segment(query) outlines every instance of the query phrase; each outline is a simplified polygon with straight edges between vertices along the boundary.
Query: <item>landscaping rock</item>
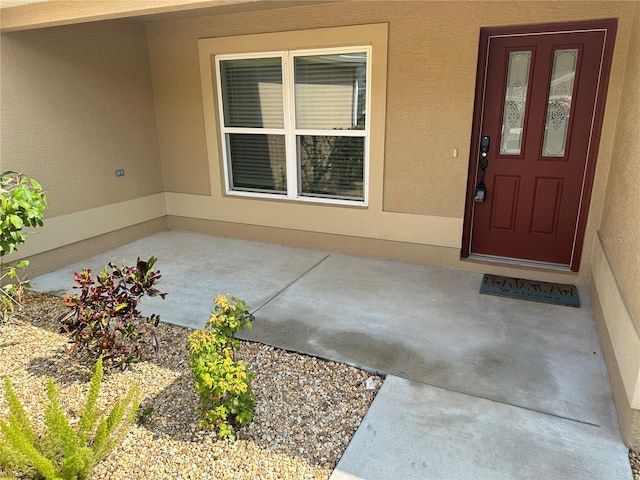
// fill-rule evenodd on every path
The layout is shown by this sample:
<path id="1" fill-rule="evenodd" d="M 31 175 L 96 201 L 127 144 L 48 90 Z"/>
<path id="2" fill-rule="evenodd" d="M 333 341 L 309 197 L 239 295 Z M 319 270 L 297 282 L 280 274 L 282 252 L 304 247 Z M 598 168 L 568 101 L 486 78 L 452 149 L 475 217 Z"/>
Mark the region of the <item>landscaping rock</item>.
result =
<path id="1" fill-rule="evenodd" d="M 257 398 L 254 421 L 238 432 L 238 441 L 218 440 L 213 433 L 198 429 L 198 399 L 188 365 L 187 338 L 190 329 L 161 323 L 157 330 L 161 350 L 156 357 L 133 365 L 125 371 L 111 371 L 105 375 L 99 402 L 100 407 L 105 409 L 135 381 L 142 389 L 141 408 L 153 408 L 145 423 L 133 425 L 129 434 L 92 473 L 90 480 L 117 479 L 266 479 L 328 479 L 381 385 L 383 378 L 352 367 L 251 342 L 242 342 L 237 357 L 246 361 L 256 376 L 251 386 Z M 84 403 L 94 365 L 83 355 L 68 355 L 66 337 L 58 333 L 57 317 L 66 310 L 59 298 L 31 293 L 25 301 L 25 305 L 9 323 L 0 324 L 0 376 L 10 378 L 36 428 L 41 428 L 46 378 L 53 378 L 59 388 L 62 403 L 69 416 L 77 419 Z M 7 408 L 0 392 L 0 417 L 6 418 Z"/>

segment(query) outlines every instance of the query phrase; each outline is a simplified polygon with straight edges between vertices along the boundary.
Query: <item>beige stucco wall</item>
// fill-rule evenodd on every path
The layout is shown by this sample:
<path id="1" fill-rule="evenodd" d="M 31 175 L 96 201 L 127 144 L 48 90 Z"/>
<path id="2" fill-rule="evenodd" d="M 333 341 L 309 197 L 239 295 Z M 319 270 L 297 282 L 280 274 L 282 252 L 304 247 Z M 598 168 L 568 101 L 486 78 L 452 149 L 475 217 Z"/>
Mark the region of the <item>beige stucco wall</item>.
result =
<path id="1" fill-rule="evenodd" d="M 640 321 L 640 3 L 636 8 L 634 26 L 626 67 L 621 105 L 619 111 L 602 221 L 600 232 L 604 248 L 621 289 L 627 299 L 628 305 L 634 317 Z"/>
<path id="2" fill-rule="evenodd" d="M 640 448 L 640 239 L 640 121 L 640 55 L 640 5 L 636 4 L 633 27 L 626 64 L 621 103 L 617 119 L 615 138 L 610 166 L 599 239 L 595 241 L 591 259 L 593 268 L 592 294 L 599 308 L 597 317 L 604 345 L 609 351 L 607 359 L 625 442 L 635 448 Z"/>
<path id="3" fill-rule="evenodd" d="M 476 71 L 479 29 L 483 26 L 552 22 L 614 17 L 620 19 L 606 114 L 580 275 L 574 280 L 587 282 L 589 252 L 595 229 L 599 225 L 627 51 L 634 2 L 579 2 L 536 2 L 346 2 L 149 23 L 148 27 L 150 52 L 165 184 L 170 215 L 191 217 L 214 221 L 233 221 L 265 227 L 296 228 L 294 224 L 282 220 L 305 216 L 298 208 L 284 204 L 279 208 L 252 203 L 246 209 L 250 214 L 221 219 L 215 212 L 216 188 L 210 180 L 221 166 L 208 157 L 198 54 L 198 39 L 352 25 L 388 23 L 388 60 L 383 178 L 372 178 L 372 183 L 381 180 L 384 217 L 370 216 L 376 227 L 354 232 L 354 213 L 345 216 L 333 207 L 325 207 L 328 218 L 334 218 L 330 234 L 369 237 L 380 240 L 439 246 L 460 253 Z M 451 267 L 477 268 L 456 260 Z"/>
<path id="4" fill-rule="evenodd" d="M 61 27 L 3 34 L 1 40 L 1 157 L 3 169 L 15 170 L 40 179 L 49 195 L 50 206 L 46 216 L 54 217 L 104 205 L 162 192 L 162 173 L 160 167 L 153 95 L 144 26 L 125 22 L 116 22 Z M 116 178 L 113 171 L 125 168 L 125 177 Z"/>
<path id="5" fill-rule="evenodd" d="M 1 134 L 0 159 L 2 171 L 9 170 L 19 171 L 42 182 L 49 198 L 49 207 L 45 214 L 45 227 L 18 250 L 21 256 L 37 253 L 164 215 L 162 175 L 145 26 L 128 22 L 107 22 L 1 34 Z M 136 205 L 136 199 L 151 198 L 159 194 L 160 210 L 152 202 Z M 114 169 L 125 169 L 125 176 L 116 179 Z"/>
<path id="6" fill-rule="evenodd" d="M 410 259 L 432 264 L 437 257 L 454 259 L 448 266 L 494 271 L 507 269 L 459 261 L 476 62 L 478 33 L 481 26 L 618 17 L 620 23 L 593 197 L 580 276 L 564 276 L 579 283 L 588 280 L 590 249 L 600 219 L 627 57 L 632 13 L 637 2 L 579 2 L 547 2 L 412 2 L 338 2 L 276 9 L 151 22 L 146 25 L 117 20 L 2 34 L 2 131 L 0 157 L 4 169 L 20 170 L 43 181 L 52 202 L 46 219 L 56 219 L 53 238 L 44 230 L 39 243 L 22 254 L 33 254 L 167 214 L 216 222 L 238 223 L 288 231 L 296 230 L 398 243 L 398 250 L 413 245 L 428 247 L 433 254 Z M 373 101 L 385 111 L 380 163 L 372 173 L 371 182 L 379 202 L 363 209 L 233 199 L 236 209 L 220 208 L 219 165 L 208 148 L 197 40 L 203 38 L 375 23 L 388 24 L 386 96 Z M 125 177 L 115 178 L 114 169 L 125 168 Z M 531 272 L 529 276 L 548 276 L 547 272 Z"/>
<path id="7" fill-rule="evenodd" d="M 640 115 L 640 6 L 637 1 L 577 2 L 424 2 L 340 2 L 172 20 L 154 18 L 149 24 L 111 21 L 3 34 L 0 41 L 1 63 L 0 170 L 18 170 L 42 180 L 51 200 L 44 227 L 20 249 L 20 255 L 31 257 L 37 274 L 167 227 L 338 250 L 532 278 L 583 283 L 590 279 L 596 314 L 626 442 L 640 449 L 640 298 L 637 287 L 640 283 L 640 132 L 637 119 Z M 609 92 L 580 274 L 574 275 L 530 269 L 500 267 L 459 261 L 474 93 L 479 28 L 485 26 L 569 21 L 613 17 L 619 21 Z M 388 25 L 386 97 L 373 102 L 384 111 L 382 150 L 372 178 L 376 198 L 367 209 L 228 198 L 221 193 L 220 166 L 208 143 L 197 40 L 204 38 L 282 32 L 368 24 Z M 114 169 L 125 168 L 125 177 L 115 178 Z"/>

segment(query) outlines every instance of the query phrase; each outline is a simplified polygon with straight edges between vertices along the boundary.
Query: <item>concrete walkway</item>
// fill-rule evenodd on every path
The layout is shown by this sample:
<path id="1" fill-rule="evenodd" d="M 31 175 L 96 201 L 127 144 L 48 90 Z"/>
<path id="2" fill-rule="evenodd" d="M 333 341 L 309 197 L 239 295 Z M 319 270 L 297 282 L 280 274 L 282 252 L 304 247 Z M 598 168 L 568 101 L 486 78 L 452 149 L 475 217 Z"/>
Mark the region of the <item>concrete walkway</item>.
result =
<path id="1" fill-rule="evenodd" d="M 580 287 L 581 309 L 478 295 L 482 274 L 183 232 L 172 231 L 160 233 L 33 280 L 33 289 L 55 293 L 71 291 L 73 274 L 84 266 L 100 271 L 109 260 L 119 264 L 154 255 L 163 277 L 161 288 L 169 293 L 166 300 L 145 298 L 142 311 L 160 313 L 163 321 L 199 328 L 207 322 L 216 294 L 228 292 L 249 302 L 257 318 L 252 331 L 242 333 L 242 337 L 387 374 L 381 390 L 330 479 L 525 479 L 632 479 L 625 445 L 621 440 L 610 387 L 587 290 Z"/>

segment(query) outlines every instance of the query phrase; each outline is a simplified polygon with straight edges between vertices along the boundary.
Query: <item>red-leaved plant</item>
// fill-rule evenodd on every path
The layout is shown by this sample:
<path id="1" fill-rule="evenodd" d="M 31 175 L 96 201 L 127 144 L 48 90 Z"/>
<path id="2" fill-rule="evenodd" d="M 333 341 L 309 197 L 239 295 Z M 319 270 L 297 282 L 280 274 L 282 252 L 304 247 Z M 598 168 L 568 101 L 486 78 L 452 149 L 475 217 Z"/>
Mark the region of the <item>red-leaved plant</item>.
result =
<path id="1" fill-rule="evenodd" d="M 165 297 L 166 293 L 162 292 L 155 288 L 161 277 L 160 272 L 152 270 L 156 260 L 153 256 L 147 261 L 143 261 L 138 258 L 135 266 L 117 266 L 113 263 L 109 263 L 93 282 L 91 275 L 91 270 L 86 268 L 79 272 L 74 273 L 75 288 L 80 289 L 80 294 L 67 295 L 63 300 L 70 310 L 59 318 L 62 325 L 60 330 L 68 335 L 70 344 L 69 353 L 86 350 L 93 359 L 102 357 L 104 365 L 118 366 L 124 369 L 131 363 L 142 359 L 146 350 L 158 351 L 159 345 L 155 332 L 160 320 L 159 314 L 144 318 L 138 309 L 138 305 L 144 295 Z M 141 330 L 149 331 L 149 340 L 143 337 Z"/>

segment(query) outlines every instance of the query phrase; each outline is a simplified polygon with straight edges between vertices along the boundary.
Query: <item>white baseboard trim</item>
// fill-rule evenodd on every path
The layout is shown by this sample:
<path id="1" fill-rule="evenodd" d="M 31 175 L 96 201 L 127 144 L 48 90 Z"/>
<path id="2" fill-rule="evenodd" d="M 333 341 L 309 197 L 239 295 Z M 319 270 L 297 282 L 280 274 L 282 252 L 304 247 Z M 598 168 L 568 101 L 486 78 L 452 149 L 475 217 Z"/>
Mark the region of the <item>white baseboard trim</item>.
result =
<path id="1" fill-rule="evenodd" d="M 27 240 L 25 244 L 19 246 L 17 251 L 3 258 L 3 260 L 10 261 L 28 257 L 134 225 L 166 216 L 166 204 L 164 192 L 136 199 L 84 210 L 47 219 L 45 210 L 44 226 L 36 229 L 25 229 L 27 236 Z"/>
<path id="2" fill-rule="evenodd" d="M 630 406 L 634 409 L 640 409 L 640 336 L 639 331 L 617 283 L 614 274 L 599 237 L 596 236 L 592 250 L 591 263 L 595 290 L 601 305 L 605 324 L 608 331 L 618 367 Z"/>
<path id="3" fill-rule="evenodd" d="M 217 221 L 349 236 L 455 248 L 461 248 L 463 219 L 459 218 L 390 212 L 377 210 L 373 207 L 359 208 L 279 201 L 269 201 L 244 198 L 236 198 L 203 196 L 166 192 L 167 215 Z"/>

